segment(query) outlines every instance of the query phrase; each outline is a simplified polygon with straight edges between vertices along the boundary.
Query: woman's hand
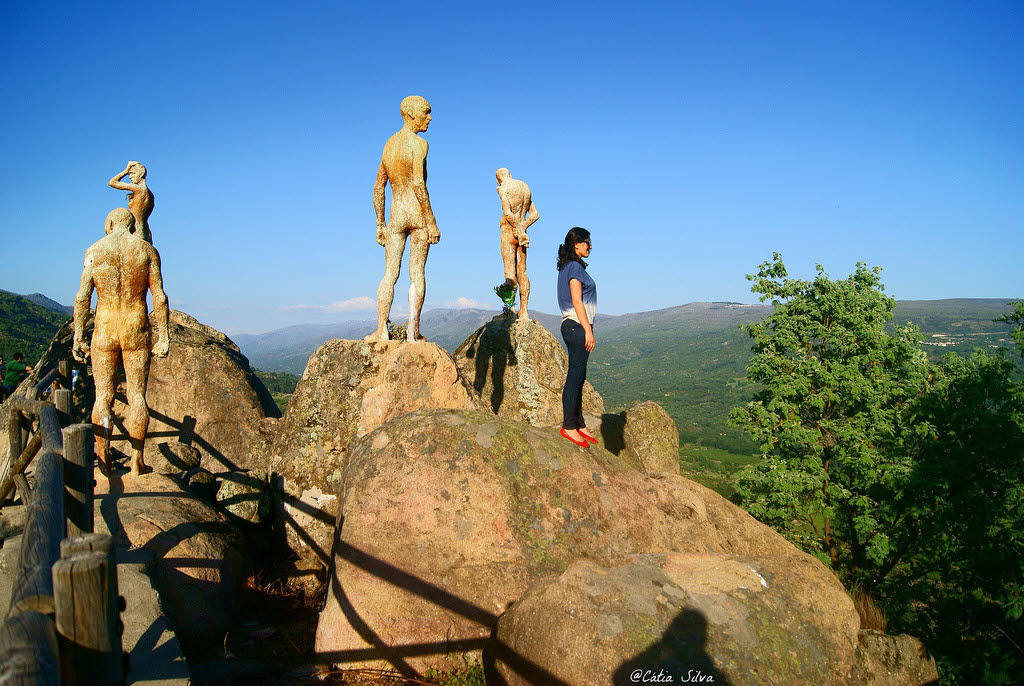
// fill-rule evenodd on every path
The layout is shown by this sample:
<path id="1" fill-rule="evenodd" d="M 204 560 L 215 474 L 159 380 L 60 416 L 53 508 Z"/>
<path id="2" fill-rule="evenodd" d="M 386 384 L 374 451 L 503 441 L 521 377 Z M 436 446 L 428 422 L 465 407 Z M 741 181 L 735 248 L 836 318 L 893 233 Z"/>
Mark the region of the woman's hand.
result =
<path id="1" fill-rule="evenodd" d="M 596 346 L 596 340 L 592 329 L 593 328 L 589 326 L 585 328 L 585 348 L 588 352 L 593 351 Z"/>

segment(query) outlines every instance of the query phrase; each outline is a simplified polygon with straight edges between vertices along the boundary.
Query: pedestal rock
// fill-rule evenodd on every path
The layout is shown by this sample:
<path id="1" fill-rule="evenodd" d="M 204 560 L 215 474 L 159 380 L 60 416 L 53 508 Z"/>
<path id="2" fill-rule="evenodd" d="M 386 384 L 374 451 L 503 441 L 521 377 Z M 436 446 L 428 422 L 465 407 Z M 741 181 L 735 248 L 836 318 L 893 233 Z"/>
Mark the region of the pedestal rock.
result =
<path id="1" fill-rule="evenodd" d="M 557 426 L 562 424 L 561 396 L 568 368 L 568 357 L 561 342 L 535 320 L 499 315 L 476 331 L 455 350 L 454 357 L 461 372 L 492 410 L 499 416 L 526 422 L 534 426 Z M 604 410 L 604 401 L 590 383 L 585 381 L 583 395 L 583 412 L 589 426 L 596 431 Z"/>
<path id="2" fill-rule="evenodd" d="M 484 409 L 479 399 L 461 375 L 450 355 L 436 344 L 427 342 L 370 342 L 334 339 L 323 344 L 311 357 L 283 418 L 278 421 L 262 462 L 268 472 L 275 474 L 284 498 L 283 512 L 289 545 L 302 556 L 316 555 L 327 564 L 337 508 L 336 494 L 350 443 L 387 421 L 413 411 L 432 408 Z"/>

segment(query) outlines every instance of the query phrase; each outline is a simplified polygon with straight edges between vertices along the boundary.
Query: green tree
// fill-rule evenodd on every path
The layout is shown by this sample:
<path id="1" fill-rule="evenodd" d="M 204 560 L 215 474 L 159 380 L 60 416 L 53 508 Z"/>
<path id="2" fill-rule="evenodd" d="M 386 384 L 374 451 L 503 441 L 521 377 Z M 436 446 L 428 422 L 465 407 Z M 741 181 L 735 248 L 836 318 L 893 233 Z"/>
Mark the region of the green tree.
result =
<path id="1" fill-rule="evenodd" d="M 899 499 L 892 504 L 896 525 L 891 532 L 892 552 L 877 573 L 873 589 L 887 613 L 894 630 L 918 635 L 936 654 L 945 683 L 1007 683 L 1024 669 L 1024 628 L 1020 622 L 1024 606 L 1024 400 L 1024 393 L 1016 379 L 1015 366 L 1005 351 L 993 355 L 980 350 L 966 358 L 952 353 L 933 369 L 931 388 L 910 408 L 909 416 L 919 429 L 916 444 L 906 446 L 915 466 Z"/>
<path id="2" fill-rule="evenodd" d="M 790 279 L 778 252 L 771 261 L 762 263 L 757 274 L 748 276 L 762 301 L 771 301 L 775 309 L 765 320 L 746 326 L 754 345 L 747 376 L 760 387 L 752 402 L 733 410 L 730 421 L 747 430 L 760 446 L 764 459 L 739 473 L 736 494 L 742 505 L 754 515 L 833 567 L 849 585 L 867 584 L 892 551 L 892 502 L 914 467 L 911 459 L 898 449 L 913 430 L 904 420 L 908 406 L 927 387 L 927 359 L 919 347 L 920 334 L 914 326 L 885 330 L 897 303 L 884 294 L 877 267 L 870 269 L 861 262 L 846 280 L 831 280 L 819 264 L 814 280 Z"/>
<path id="3" fill-rule="evenodd" d="M 1005 350 L 993 355 L 980 350 L 965 358 L 951 353 L 939 364 L 929 364 L 919 347 L 920 335 L 914 327 L 887 327 L 896 302 L 884 295 L 878 269 L 860 264 L 846 280 L 831 281 L 819 265 L 814 281 L 790 279 L 777 253 L 752 276 L 753 290 L 775 306 L 771 316 L 746 328 L 754 341 L 747 376 L 761 387 L 750 404 L 733 410 L 731 419 L 759 442 L 764 457 L 738 475 L 737 499 L 751 513 L 833 567 L 847 586 L 864 588 L 886 612 L 893 630 L 919 636 L 936 655 L 944 683 L 1007 683 L 1024 669 L 1024 460 L 1024 389 L 1018 369 Z M 1013 325 L 1012 335 L 1024 358 L 1024 302 L 1015 301 L 1013 311 L 999 319 Z"/>

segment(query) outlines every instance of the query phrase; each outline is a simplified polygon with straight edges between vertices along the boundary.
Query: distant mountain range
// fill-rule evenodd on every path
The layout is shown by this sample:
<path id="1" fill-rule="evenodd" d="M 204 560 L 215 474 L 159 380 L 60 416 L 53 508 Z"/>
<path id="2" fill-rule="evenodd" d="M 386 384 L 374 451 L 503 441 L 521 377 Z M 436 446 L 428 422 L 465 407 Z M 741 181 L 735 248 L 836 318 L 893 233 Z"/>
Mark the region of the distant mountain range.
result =
<path id="1" fill-rule="evenodd" d="M 34 293 L 26 295 L 17 294 L 1 289 L 0 293 L 18 296 L 49 310 L 69 317 L 73 316 L 73 306 L 63 305 L 40 293 Z"/>
<path id="2" fill-rule="evenodd" d="M 329 324 L 296 325 L 261 334 L 236 334 L 231 337 L 256 368 L 302 375 L 309 356 L 323 343 L 331 338 L 359 339 L 374 330 L 377 321 L 370 319 Z M 603 334 L 616 329 L 638 326 L 652 327 L 664 321 L 686 320 L 698 331 L 714 330 L 763 317 L 768 310 L 766 306 L 744 305 L 733 303 L 693 303 L 656 311 L 618 315 L 599 315 L 594 327 Z M 465 308 L 461 309 L 434 309 L 423 312 L 421 319 L 421 334 L 452 352 L 474 331 L 501 312 L 494 310 Z M 556 336 L 560 336 L 559 331 L 562 316 L 534 311 L 530 315 Z"/>

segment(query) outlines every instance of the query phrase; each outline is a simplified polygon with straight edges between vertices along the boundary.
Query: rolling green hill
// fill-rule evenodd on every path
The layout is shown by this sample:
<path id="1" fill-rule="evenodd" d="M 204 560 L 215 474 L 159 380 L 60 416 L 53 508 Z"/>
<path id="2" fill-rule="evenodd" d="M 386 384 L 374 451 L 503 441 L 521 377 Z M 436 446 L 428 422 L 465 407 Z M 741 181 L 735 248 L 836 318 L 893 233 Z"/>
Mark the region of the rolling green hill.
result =
<path id="1" fill-rule="evenodd" d="M 680 432 L 682 468 L 692 476 L 721 492 L 729 493 L 728 476 L 756 458 L 757 446 L 742 432 L 728 426 L 729 409 L 749 401 L 755 389 L 746 381 L 746 365 L 750 358 L 750 340 L 739 325 L 763 318 L 769 312 L 768 306 L 740 306 L 713 302 L 629 316 L 636 319 L 605 332 L 598 330 L 598 346 L 592 356 L 588 377 L 604 398 L 609 411 L 620 411 L 638 400 L 649 399 L 661 403 L 675 421 Z M 902 301 L 897 304 L 894 321 L 901 324 L 912 322 L 922 329 L 924 349 L 933 361 L 952 351 L 966 356 L 976 348 L 1011 347 L 1008 325 L 991 321 L 1009 310 L 1006 299 L 958 299 L 929 301 Z"/>
<path id="2" fill-rule="evenodd" d="M 67 315 L 37 304 L 23 296 L 0 290 L 0 353 L 6 361 L 12 359 L 13 352 L 20 351 L 25 355 L 26 364 L 34 364 L 38 360 L 59 328 L 71 318 Z"/>

